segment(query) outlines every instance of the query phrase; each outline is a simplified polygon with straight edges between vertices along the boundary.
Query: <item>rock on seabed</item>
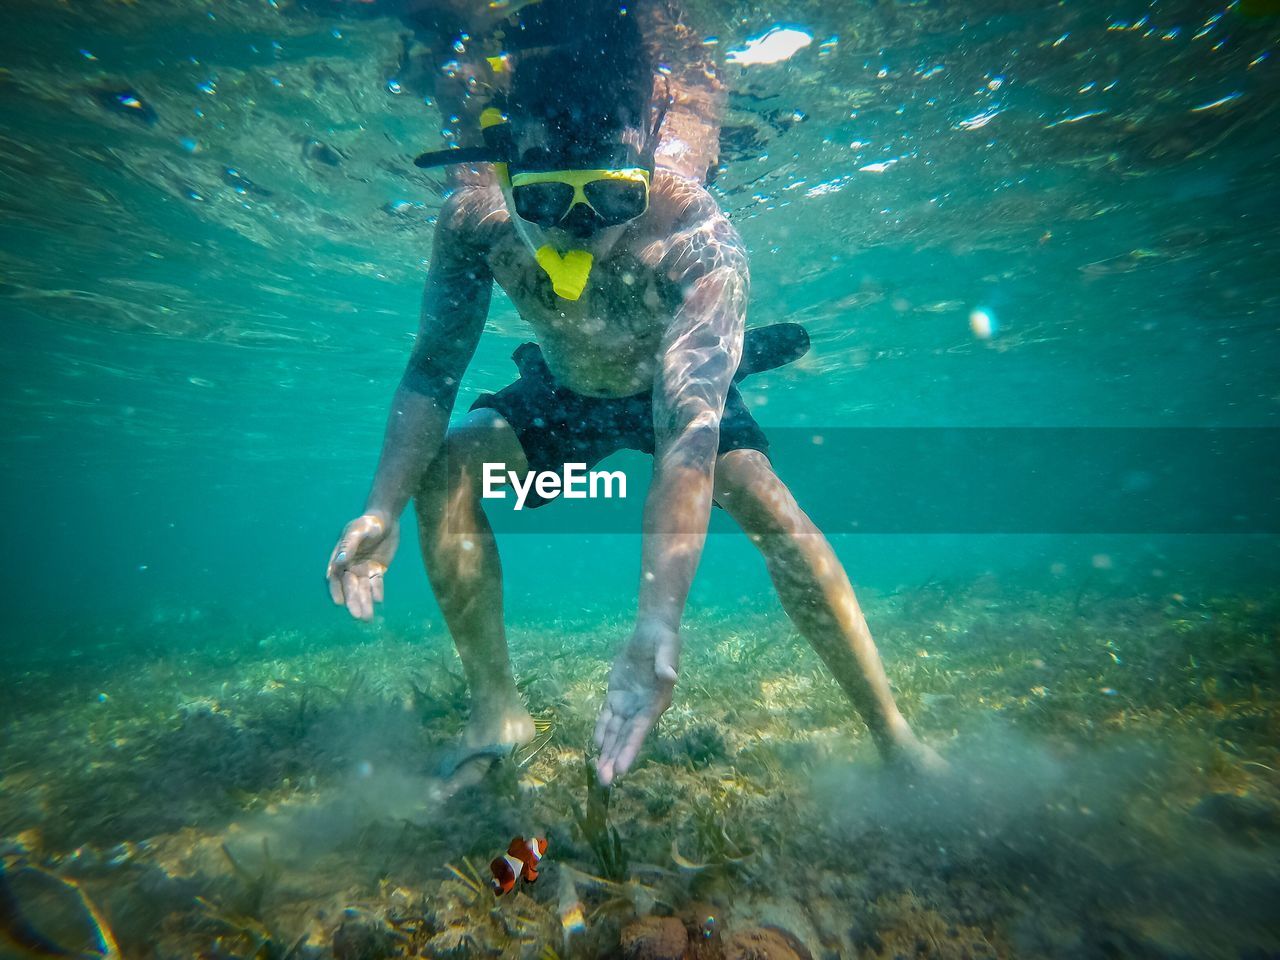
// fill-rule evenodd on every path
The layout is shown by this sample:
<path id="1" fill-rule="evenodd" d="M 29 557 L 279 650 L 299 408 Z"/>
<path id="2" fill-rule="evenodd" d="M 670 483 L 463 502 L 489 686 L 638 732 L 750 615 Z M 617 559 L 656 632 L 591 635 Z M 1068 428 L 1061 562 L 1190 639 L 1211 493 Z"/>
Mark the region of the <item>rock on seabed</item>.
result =
<path id="1" fill-rule="evenodd" d="M 625 960 L 684 960 L 688 952 L 688 936 L 684 925 L 678 918 L 647 916 L 630 924 L 622 930 L 621 939 L 622 952 Z"/>

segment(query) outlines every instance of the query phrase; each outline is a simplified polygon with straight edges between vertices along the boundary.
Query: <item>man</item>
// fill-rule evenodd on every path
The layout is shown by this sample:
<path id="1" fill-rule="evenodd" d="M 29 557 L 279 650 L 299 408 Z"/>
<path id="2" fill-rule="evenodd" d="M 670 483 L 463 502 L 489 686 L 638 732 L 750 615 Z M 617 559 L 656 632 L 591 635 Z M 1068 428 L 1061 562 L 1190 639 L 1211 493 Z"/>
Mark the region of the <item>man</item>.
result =
<path id="1" fill-rule="evenodd" d="M 717 131 L 706 110 L 718 87 L 702 98 L 655 74 L 653 38 L 641 35 L 645 3 L 542 1 L 507 20 L 485 89 L 500 106 L 461 105 L 452 115 L 479 115 L 486 145 L 419 158 L 419 165 L 463 161 L 438 218 L 418 337 L 394 400 L 380 462 L 363 515 L 348 524 L 332 554 L 327 574 L 333 600 L 366 621 L 384 596 L 383 577 L 398 542 L 398 517 L 413 497 L 427 572 L 458 650 L 471 691 L 472 712 L 463 743 L 473 749 L 528 742 L 535 728 L 517 693 L 504 635 L 501 576 L 495 542 L 481 504 L 482 463 L 505 463 L 510 470 L 560 471 L 565 462 L 595 463 L 622 447 L 653 452 L 653 481 L 644 507 L 641 578 L 636 626 L 616 657 L 595 732 L 599 781 L 607 785 L 631 767 L 647 734 L 672 701 L 679 663 L 681 617 L 703 546 L 713 500 L 727 511 L 761 550 L 785 609 L 833 673 L 862 716 L 885 758 L 917 768 L 942 763 L 911 731 L 893 701 L 886 675 L 850 585 L 831 547 L 795 502 L 769 462 L 767 440 L 732 383 L 742 355 L 749 280 L 743 243 L 700 182 L 713 162 Z M 496 281 L 539 339 L 516 353 L 522 376 L 449 426 L 459 384 L 480 336 Z"/>

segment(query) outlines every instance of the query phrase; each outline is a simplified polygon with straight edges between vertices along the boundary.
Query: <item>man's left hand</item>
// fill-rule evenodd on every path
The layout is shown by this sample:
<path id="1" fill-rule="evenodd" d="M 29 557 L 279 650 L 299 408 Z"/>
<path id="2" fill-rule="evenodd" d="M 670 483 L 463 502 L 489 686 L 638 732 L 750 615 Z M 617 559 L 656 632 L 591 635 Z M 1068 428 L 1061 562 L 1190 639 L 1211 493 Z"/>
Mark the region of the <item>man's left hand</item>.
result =
<path id="1" fill-rule="evenodd" d="M 594 739 L 601 752 L 596 761 L 599 782 L 606 787 L 629 770 L 647 735 L 663 712 L 671 705 L 677 675 L 680 644 L 679 633 L 659 623 L 649 622 L 638 625 L 631 638 L 615 659 L 610 675 L 608 691 L 596 726 Z"/>

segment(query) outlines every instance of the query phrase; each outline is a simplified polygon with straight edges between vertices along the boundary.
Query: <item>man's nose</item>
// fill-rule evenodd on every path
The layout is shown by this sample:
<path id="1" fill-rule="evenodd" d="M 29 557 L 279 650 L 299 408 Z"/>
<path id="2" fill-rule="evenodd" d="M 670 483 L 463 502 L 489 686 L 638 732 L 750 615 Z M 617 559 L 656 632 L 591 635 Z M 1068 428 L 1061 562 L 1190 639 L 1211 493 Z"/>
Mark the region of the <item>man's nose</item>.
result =
<path id="1" fill-rule="evenodd" d="M 584 238 L 594 233 L 596 226 L 596 216 L 592 208 L 585 203 L 579 202 L 573 206 L 569 212 L 561 221 L 559 226 L 577 238 Z"/>

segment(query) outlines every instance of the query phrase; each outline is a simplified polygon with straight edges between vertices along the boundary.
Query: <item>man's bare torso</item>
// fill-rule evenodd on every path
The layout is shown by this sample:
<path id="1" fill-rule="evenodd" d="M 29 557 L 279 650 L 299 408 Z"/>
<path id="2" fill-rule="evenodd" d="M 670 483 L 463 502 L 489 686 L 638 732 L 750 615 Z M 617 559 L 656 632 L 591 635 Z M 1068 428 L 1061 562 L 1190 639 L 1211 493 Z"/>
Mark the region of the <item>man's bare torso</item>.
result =
<path id="1" fill-rule="evenodd" d="M 703 252 L 695 248 L 710 235 L 720 235 L 730 242 L 739 243 L 716 204 L 700 185 L 660 172 L 655 176 L 648 213 L 629 225 L 611 251 L 593 265 L 589 283 L 578 301 L 563 300 L 553 292 L 550 279 L 535 262 L 514 229 L 500 191 L 495 185 L 468 186 L 464 229 L 477 244 L 493 276 L 536 335 L 550 369 L 561 384 L 583 395 L 611 397 L 632 396 L 652 388 L 661 338 L 684 301 L 680 279 Z"/>

